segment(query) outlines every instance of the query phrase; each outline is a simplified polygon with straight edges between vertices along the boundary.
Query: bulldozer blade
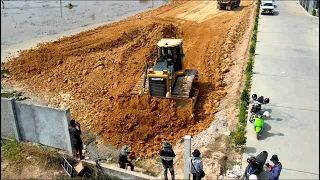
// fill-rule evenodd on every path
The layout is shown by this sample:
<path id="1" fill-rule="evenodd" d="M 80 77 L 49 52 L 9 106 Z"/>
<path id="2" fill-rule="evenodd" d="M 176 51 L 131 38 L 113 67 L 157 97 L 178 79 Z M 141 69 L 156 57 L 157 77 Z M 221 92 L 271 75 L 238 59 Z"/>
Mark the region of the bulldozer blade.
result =
<path id="1" fill-rule="evenodd" d="M 174 101 L 177 105 L 178 106 L 185 108 L 187 108 L 189 104 L 190 104 L 192 108 L 192 112 L 194 110 L 197 100 L 199 92 L 199 90 L 195 88 L 192 88 L 194 92 L 191 98 L 173 97 L 168 98 L 164 97 L 154 97 L 157 98 L 166 99 L 170 99 Z M 118 97 L 122 97 L 131 98 L 137 96 L 148 96 L 150 95 L 142 94 L 120 94 L 122 95 L 118 95 Z"/>

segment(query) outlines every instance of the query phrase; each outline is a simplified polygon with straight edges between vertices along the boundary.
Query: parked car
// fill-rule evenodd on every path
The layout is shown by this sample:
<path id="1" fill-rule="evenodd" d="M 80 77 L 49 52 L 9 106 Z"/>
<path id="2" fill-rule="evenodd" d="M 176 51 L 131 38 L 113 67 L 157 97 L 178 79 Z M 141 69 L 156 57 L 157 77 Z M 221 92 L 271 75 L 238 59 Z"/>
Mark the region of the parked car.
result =
<path id="1" fill-rule="evenodd" d="M 261 4 L 261 14 L 265 13 L 269 13 L 273 14 L 274 10 L 274 5 L 273 1 L 262 1 Z"/>

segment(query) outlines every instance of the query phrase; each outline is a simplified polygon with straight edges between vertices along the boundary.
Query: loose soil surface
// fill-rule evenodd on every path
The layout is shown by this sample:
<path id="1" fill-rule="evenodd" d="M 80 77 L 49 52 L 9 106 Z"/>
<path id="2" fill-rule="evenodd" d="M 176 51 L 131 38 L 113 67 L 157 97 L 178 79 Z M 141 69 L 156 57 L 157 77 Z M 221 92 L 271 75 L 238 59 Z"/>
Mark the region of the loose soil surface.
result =
<path id="1" fill-rule="evenodd" d="M 2 68 L 10 69 L 11 77 L 5 81 L 9 83 L 21 83 L 26 85 L 25 90 L 39 95 L 46 99 L 52 107 L 70 107 L 72 117 L 86 126 L 94 130 L 106 142 L 118 147 L 126 144 L 141 155 L 151 156 L 158 153 L 164 139 L 173 143 L 179 141 L 185 134 L 195 135 L 209 127 L 219 109 L 220 100 L 227 95 L 225 79 L 226 74 L 235 62 L 240 63 L 230 55 L 235 51 L 235 46 L 243 37 L 248 29 L 255 6 L 253 1 L 242 1 L 239 8 L 231 11 L 217 10 L 217 1 L 175 1 L 168 5 L 130 17 L 122 21 L 69 37 L 62 38 L 52 43 L 46 43 L 39 45 L 37 49 L 20 52 L 20 56 L 4 64 Z M 129 99 L 117 97 L 121 94 L 131 90 L 143 72 L 146 63 L 152 65 L 154 58 L 152 54 L 155 50 L 155 44 L 162 38 L 182 38 L 184 42 L 185 59 L 187 63 L 187 68 L 199 70 L 199 80 L 197 87 L 200 91 L 193 118 L 189 109 L 178 108 L 171 100 L 161 100 L 149 97 L 137 97 Z M 232 126 L 236 123 L 228 121 L 226 126 Z M 239 92 L 235 92 L 234 96 L 239 96 Z M 248 47 L 246 42 L 243 47 Z M 237 73 L 243 73 L 240 69 Z"/>

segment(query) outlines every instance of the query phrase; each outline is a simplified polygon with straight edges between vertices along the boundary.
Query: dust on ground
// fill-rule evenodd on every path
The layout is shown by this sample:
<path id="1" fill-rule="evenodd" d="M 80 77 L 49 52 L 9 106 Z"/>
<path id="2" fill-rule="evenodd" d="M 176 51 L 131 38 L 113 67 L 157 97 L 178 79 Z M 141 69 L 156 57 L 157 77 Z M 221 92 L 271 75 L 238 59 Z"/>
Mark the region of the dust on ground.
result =
<path id="1" fill-rule="evenodd" d="M 245 58 L 233 56 L 231 52 L 237 52 L 236 44 L 241 41 L 245 41 L 242 46 L 247 48 L 249 40 L 242 38 L 248 30 L 254 9 L 253 1 L 242 1 L 240 7 L 232 11 L 221 11 L 216 9 L 217 1 L 176 1 L 169 5 L 131 17 L 125 20 L 85 32 L 50 43 L 41 44 L 37 49 L 22 52 L 20 56 L 2 66 L 8 68 L 12 76 L 6 81 L 10 83 L 19 82 L 30 86 L 24 90 L 39 94 L 48 101 L 50 106 L 63 107 L 70 107 L 72 117 L 97 133 L 106 143 L 110 143 L 118 148 L 126 143 L 141 156 L 146 154 L 150 156 L 157 154 L 165 138 L 174 144 L 186 134 L 195 135 L 209 128 L 215 116 L 220 110 L 221 100 L 225 97 L 233 100 L 223 107 L 227 107 L 239 99 L 241 83 L 241 73 L 244 68 Z M 143 72 L 145 63 L 151 64 L 153 59 L 152 52 L 157 41 L 163 38 L 182 38 L 184 42 L 185 59 L 188 67 L 199 71 L 199 82 L 197 86 L 200 92 L 195 110 L 195 117 L 191 118 L 187 109 L 179 108 L 172 102 L 168 100 L 160 100 L 149 97 L 138 97 L 128 100 L 117 97 L 118 95 L 128 91 L 133 87 Z M 208 158 L 204 160 L 208 178 L 214 178 L 220 174 L 221 163 L 225 156 L 226 147 L 222 146 L 219 150 L 208 155 Z M 223 112 L 227 115 L 222 121 L 223 127 L 232 127 L 237 122 L 235 103 L 229 111 Z M 212 143 L 217 137 L 222 142 L 226 141 L 220 134 L 204 143 L 194 144 L 200 146 Z M 233 71 L 228 83 L 225 78 L 229 71 Z M 177 168 L 177 177 L 182 176 L 182 168 Z M 175 160 L 177 165 L 183 161 L 178 156 Z M 182 151 L 178 144 L 175 149 L 177 154 Z M 234 71 L 232 67 L 236 64 L 240 65 Z M 205 134 L 198 139 L 211 135 Z"/>

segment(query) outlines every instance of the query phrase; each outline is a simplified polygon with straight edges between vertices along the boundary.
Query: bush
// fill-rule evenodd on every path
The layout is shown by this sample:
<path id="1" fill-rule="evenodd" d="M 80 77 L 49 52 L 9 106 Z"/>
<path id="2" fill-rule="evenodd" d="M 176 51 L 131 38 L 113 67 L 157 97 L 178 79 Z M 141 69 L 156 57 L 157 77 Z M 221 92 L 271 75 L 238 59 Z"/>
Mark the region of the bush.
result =
<path id="1" fill-rule="evenodd" d="M 246 131 L 245 130 L 245 126 L 241 125 L 238 125 L 237 127 L 237 131 L 236 132 Z"/>
<path id="2" fill-rule="evenodd" d="M 247 88 L 245 88 L 241 94 L 241 101 L 247 103 L 249 103 L 249 92 Z"/>
<path id="3" fill-rule="evenodd" d="M 256 43 L 257 39 L 257 31 L 253 31 L 255 32 L 253 33 L 251 39 L 252 43 Z"/>
<path id="4" fill-rule="evenodd" d="M 317 14 L 315 9 L 312 9 L 312 15 L 314 16 L 318 15 Z"/>
<path id="5" fill-rule="evenodd" d="M 245 87 L 249 89 L 251 84 L 251 75 L 252 73 L 251 72 L 247 72 L 246 74 Z"/>
<path id="6" fill-rule="evenodd" d="M 254 55 L 255 54 L 255 50 L 256 46 L 255 43 L 252 43 L 250 47 L 250 50 L 249 51 L 251 55 Z"/>
<path id="7" fill-rule="evenodd" d="M 1 72 L 1 78 L 7 78 L 10 74 L 9 70 L 7 69 L 2 69 Z"/>
<path id="8" fill-rule="evenodd" d="M 254 28 L 255 33 L 258 29 L 258 24 L 255 24 L 254 27 Z"/>
<path id="9" fill-rule="evenodd" d="M 250 58 L 246 68 L 246 73 L 251 73 L 253 68 L 253 62 L 252 58 Z"/>
<path id="10" fill-rule="evenodd" d="M 245 123 L 246 121 L 246 117 L 247 111 L 246 113 L 247 107 L 247 103 L 243 102 L 241 102 L 239 113 L 239 122 L 241 123 Z"/>
<path id="11" fill-rule="evenodd" d="M 246 143 L 246 139 L 247 139 L 245 135 L 245 131 L 240 131 L 236 133 L 233 139 L 233 141 L 236 146 L 240 146 L 245 144 Z"/>
<path id="12" fill-rule="evenodd" d="M 317 15 L 319 18 L 319 9 L 317 9 Z"/>

